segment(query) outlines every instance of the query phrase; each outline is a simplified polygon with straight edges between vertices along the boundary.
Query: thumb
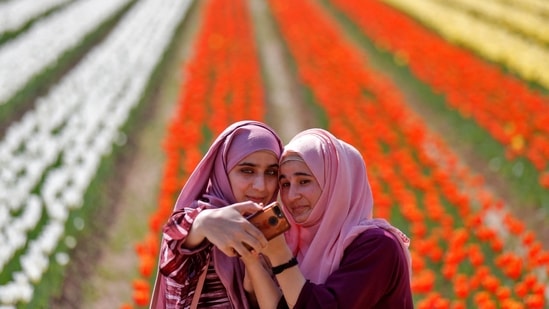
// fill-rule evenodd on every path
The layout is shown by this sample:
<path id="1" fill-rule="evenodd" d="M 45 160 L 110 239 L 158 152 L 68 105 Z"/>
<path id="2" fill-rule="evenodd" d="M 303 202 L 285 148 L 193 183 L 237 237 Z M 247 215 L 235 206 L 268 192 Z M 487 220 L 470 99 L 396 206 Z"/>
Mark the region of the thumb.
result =
<path id="1" fill-rule="evenodd" d="M 258 204 L 254 202 L 250 201 L 244 201 L 246 202 L 242 202 L 238 203 L 232 205 L 236 210 L 240 212 L 241 215 L 252 214 L 264 208 L 262 204 Z"/>

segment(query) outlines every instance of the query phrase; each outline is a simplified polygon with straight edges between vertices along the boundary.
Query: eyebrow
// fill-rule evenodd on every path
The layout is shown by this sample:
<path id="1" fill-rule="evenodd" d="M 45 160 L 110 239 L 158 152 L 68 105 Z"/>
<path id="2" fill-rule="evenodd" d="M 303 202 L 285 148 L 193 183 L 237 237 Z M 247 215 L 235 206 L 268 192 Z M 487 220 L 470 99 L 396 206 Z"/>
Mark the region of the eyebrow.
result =
<path id="1" fill-rule="evenodd" d="M 303 172 L 297 172 L 292 175 L 297 176 L 315 177 L 313 175 Z M 284 174 L 280 174 L 279 176 L 279 180 L 284 179 L 282 178 L 287 178 Z"/>
<path id="2" fill-rule="evenodd" d="M 256 164 L 249 162 L 243 162 L 237 165 L 238 166 L 246 166 L 255 167 L 259 165 L 257 164 Z M 274 167 L 278 168 L 279 166 L 278 162 L 273 164 L 269 165 L 268 168 L 274 168 Z"/>

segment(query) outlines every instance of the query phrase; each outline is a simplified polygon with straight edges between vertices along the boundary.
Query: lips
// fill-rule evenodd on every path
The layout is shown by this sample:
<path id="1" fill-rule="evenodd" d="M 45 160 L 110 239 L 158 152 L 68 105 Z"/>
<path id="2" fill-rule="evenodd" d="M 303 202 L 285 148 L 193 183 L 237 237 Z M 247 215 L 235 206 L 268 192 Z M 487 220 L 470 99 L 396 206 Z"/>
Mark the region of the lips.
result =
<path id="1" fill-rule="evenodd" d="M 308 210 L 309 208 L 310 207 L 303 205 L 305 206 L 295 206 L 291 207 L 292 212 L 294 215 L 298 215 L 302 214 Z"/>
<path id="2" fill-rule="evenodd" d="M 247 198 L 251 201 L 255 202 L 256 203 L 263 203 L 265 202 L 265 198 L 261 197 L 263 198 L 253 197 L 247 196 Z"/>

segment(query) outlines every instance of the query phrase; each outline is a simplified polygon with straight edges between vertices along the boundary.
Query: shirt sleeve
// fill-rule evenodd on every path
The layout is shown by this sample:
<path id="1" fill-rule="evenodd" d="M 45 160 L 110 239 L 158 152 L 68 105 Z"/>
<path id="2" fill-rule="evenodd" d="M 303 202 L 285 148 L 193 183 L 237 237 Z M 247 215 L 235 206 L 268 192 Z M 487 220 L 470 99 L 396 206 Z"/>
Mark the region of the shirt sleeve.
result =
<path id="1" fill-rule="evenodd" d="M 199 270 L 203 269 L 207 263 L 210 250 L 203 250 L 211 246 L 209 242 L 205 241 L 197 247 L 192 249 L 183 248 L 182 246 L 188 234 L 195 219 L 203 209 L 203 206 L 195 209 L 187 208 L 173 212 L 163 229 L 162 239 L 160 251 L 159 270 L 163 275 L 168 277 L 179 283 L 183 283 L 185 279 L 190 279 L 199 274 Z"/>
<path id="2" fill-rule="evenodd" d="M 315 284 L 309 281 L 305 284 L 296 303 L 295 308 L 413 308 L 408 267 L 406 257 L 400 245 L 393 235 L 383 229 L 375 228 L 366 231 L 357 237 L 345 251 L 339 268 L 329 276 L 324 284 Z"/>

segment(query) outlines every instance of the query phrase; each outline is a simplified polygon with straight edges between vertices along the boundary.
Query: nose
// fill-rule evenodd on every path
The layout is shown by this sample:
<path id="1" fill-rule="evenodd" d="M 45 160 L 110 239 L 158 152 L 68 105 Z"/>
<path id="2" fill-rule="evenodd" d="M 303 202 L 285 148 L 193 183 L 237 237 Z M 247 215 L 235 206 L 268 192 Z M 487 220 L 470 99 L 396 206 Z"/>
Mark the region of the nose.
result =
<path id="1" fill-rule="evenodd" d="M 264 177 L 262 176 L 256 176 L 254 180 L 252 185 L 255 190 L 261 191 L 265 190 L 266 186 L 266 182 Z"/>
<path id="2" fill-rule="evenodd" d="M 287 191 L 287 197 L 289 201 L 293 201 L 298 199 L 302 196 L 301 195 L 299 191 L 295 186 L 290 186 Z"/>

